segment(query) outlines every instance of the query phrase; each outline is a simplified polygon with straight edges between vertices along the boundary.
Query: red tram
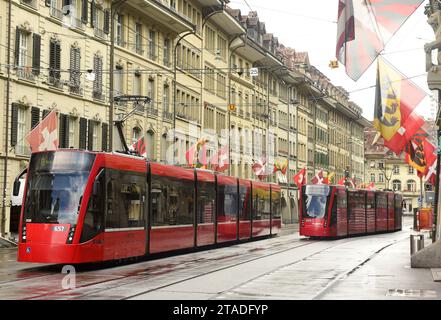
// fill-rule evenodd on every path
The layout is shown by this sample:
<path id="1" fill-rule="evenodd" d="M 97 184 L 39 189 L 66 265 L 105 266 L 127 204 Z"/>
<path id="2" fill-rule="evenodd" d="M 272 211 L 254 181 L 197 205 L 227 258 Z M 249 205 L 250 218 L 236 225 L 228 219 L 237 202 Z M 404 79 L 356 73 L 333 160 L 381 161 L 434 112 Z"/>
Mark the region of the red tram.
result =
<path id="1" fill-rule="evenodd" d="M 83 151 L 83 150 L 62 149 L 57 151 L 47 151 L 32 154 L 28 170 L 20 223 L 18 262 L 65 263 L 73 264 L 117 260 L 163 252 L 209 246 L 221 243 L 230 243 L 277 234 L 281 227 L 281 190 L 278 185 L 251 181 L 216 174 L 207 171 L 188 169 L 150 162 L 138 157 L 122 154 Z"/>
<path id="2" fill-rule="evenodd" d="M 354 235 L 361 235 L 382 232 L 394 232 L 402 229 L 402 209 L 401 207 L 402 199 L 401 195 L 386 191 L 353 190 L 340 186 L 318 185 L 307 185 L 302 187 L 302 190 L 299 202 L 300 231 L 300 235 L 315 237 L 344 237 Z"/>

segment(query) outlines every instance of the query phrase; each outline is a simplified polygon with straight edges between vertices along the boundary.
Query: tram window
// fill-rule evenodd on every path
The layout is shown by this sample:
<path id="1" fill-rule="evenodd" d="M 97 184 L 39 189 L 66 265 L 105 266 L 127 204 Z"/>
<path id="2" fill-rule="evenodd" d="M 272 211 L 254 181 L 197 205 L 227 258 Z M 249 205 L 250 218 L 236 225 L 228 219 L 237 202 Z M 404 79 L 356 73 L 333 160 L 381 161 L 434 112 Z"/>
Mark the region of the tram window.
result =
<path id="1" fill-rule="evenodd" d="M 198 223 L 213 223 L 214 221 L 215 199 L 216 195 L 215 190 L 215 185 L 213 182 L 209 182 L 199 181 L 198 184 L 198 197 L 197 201 L 198 219 Z"/>
<path id="2" fill-rule="evenodd" d="M 105 185 L 105 169 L 102 169 L 98 174 L 96 178 L 94 183 L 94 187 L 90 197 L 84 222 L 80 240 L 81 243 L 85 242 L 93 238 L 103 230 L 104 218 Z"/>
<path id="3" fill-rule="evenodd" d="M 303 198 L 304 216 L 307 218 L 324 218 L 326 214 L 327 210 L 326 211 L 329 200 L 330 187 L 327 185 L 306 185 L 303 190 L 304 194 Z"/>
<path id="4" fill-rule="evenodd" d="M 367 198 L 366 205 L 366 209 L 371 209 L 375 208 L 375 199 L 373 194 L 368 193 Z"/>
<path id="5" fill-rule="evenodd" d="M 280 191 L 273 191 L 272 193 L 272 197 L 271 201 L 272 205 L 272 211 L 273 219 L 280 219 L 281 217 L 281 195 Z"/>
<path id="6" fill-rule="evenodd" d="M 194 219 L 194 181 L 180 180 L 174 178 L 152 175 L 152 187 L 151 192 L 152 204 L 152 226 L 183 225 L 188 225 L 193 224 Z"/>
<path id="7" fill-rule="evenodd" d="M 130 172 L 125 172 L 113 170 L 109 170 L 107 189 L 107 211 L 106 228 L 127 228 L 142 227 L 145 225 L 143 212 L 142 197 L 145 192 L 145 177 L 141 175 Z"/>
<path id="8" fill-rule="evenodd" d="M 254 188 L 253 191 L 253 220 L 257 220 L 270 219 L 270 206 L 271 204 L 270 199 L 270 195 L 269 190 L 265 190 L 261 188 Z"/>
<path id="9" fill-rule="evenodd" d="M 339 197 L 337 193 L 336 193 L 332 204 L 331 215 L 330 225 L 335 225 L 337 222 L 337 205 L 338 199 Z"/>
<path id="10" fill-rule="evenodd" d="M 237 217 L 237 212 L 238 208 L 237 201 L 238 194 L 237 193 L 237 184 L 233 185 L 218 185 L 218 217 L 219 221 L 235 221 Z"/>
<path id="11" fill-rule="evenodd" d="M 250 221 L 251 217 L 250 213 L 251 201 L 251 196 L 250 192 L 251 188 L 243 185 L 239 186 L 239 216 L 241 221 Z"/>
<path id="12" fill-rule="evenodd" d="M 387 205 L 387 198 L 385 194 L 378 194 L 376 198 L 376 206 L 377 208 L 386 209 Z"/>

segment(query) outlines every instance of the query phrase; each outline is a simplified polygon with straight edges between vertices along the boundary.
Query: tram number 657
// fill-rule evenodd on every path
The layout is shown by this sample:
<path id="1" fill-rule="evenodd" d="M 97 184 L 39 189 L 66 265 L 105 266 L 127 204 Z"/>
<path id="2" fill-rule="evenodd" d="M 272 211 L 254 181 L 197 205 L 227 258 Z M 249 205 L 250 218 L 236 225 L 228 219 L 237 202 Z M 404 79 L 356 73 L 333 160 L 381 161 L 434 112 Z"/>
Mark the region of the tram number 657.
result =
<path id="1" fill-rule="evenodd" d="M 222 305 L 218 305 L 218 310 L 217 314 L 220 315 L 263 315 L 268 309 L 268 305 L 232 305 L 224 304 Z"/>

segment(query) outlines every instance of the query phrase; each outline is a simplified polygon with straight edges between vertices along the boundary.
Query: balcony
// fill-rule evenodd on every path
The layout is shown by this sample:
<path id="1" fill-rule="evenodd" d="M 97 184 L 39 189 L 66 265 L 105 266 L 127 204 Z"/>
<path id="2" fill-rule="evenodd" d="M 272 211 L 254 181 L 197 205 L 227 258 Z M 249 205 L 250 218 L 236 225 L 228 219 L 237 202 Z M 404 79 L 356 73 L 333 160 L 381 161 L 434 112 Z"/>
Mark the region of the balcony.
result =
<path id="1" fill-rule="evenodd" d="M 31 155 L 31 151 L 28 145 L 24 145 L 18 144 L 14 147 L 14 151 L 16 155 L 25 156 L 29 156 Z"/>
<path id="2" fill-rule="evenodd" d="M 147 112 L 148 116 L 157 117 L 158 115 L 158 109 L 155 108 L 151 106 L 150 106 L 148 107 L 147 108 Z"/>
<path id="3" fill-rule="evenodd" d="M 72 94 L 78 95 L 82 96 L 83 94 L 83 88 L 78 84 L 70 84 L 69 87 L 69 92 Z"/>
<path id="4" fill-rule="evenodd" d="M 47 81 L 48 85 L 49 85 L 58 89 L 63 89 L 63 83 L 59 77 L 53 76 L 48 76 L 48 80 Z"/>
<path id="5" fill-rule="evenodd" d="M 93 91 L 93 99 L 104 101 L 105 99 L 105 98 L 102 92 L 100 91 Z"/>
<path id="6" fill-rule="evenodd" d="M 51 6 L 50 11 L 50 13 L 51 17 L 55 18 L 59 20 L 62 20 L 64 16 L 63 12 L 55 7 L 56 6 Z"/>
<path id="7" fill-rule="evenodd" d="M 24 4 L 32 8 L 37 10 L 38 8 L 38 4 L 36 0 L 20 0 L 20 3 Z"/>
<path id="8" fill-rule="evenodd" d="M 107 34 L 104 32 L 105 31 L 97 27 L 94 27 L 94 35 L 99 38 L 106 40 L 107 38 Z"/>
<path id="9" fill-rule="evenodd" d="M 173 119 L 173 113 L 167 111 L 163 111 L 163 119 L 165 120 L 172 121 Z"/>
<path id="10" fill-rule="evenodd" d="M 17 72 L 17 76 L 20 80 L 21 79 L 29 81 L 35 81 L 35 76 L 32 72 L 32 68 L 30 67 L 18 67 Z"/>

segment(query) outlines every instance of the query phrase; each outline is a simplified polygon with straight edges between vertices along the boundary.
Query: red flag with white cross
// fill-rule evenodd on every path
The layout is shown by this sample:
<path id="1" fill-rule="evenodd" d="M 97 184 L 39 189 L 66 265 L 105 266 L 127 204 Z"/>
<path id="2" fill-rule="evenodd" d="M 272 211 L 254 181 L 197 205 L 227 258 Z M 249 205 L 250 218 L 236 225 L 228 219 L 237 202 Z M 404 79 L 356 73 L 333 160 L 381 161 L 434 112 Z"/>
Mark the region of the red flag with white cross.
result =
<path id="1" fill-rule="evenodd" d="M 32 131 L 27 134 L 25 138 L 30 145 L 31 151 L 34 152 L 50 150 L 54 150 L 58 149 L 59 144 L 58 135 L 58 123 L 56 111 L 52 110 Z"/>

